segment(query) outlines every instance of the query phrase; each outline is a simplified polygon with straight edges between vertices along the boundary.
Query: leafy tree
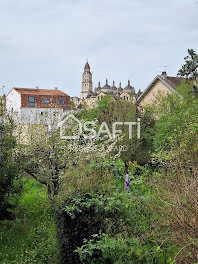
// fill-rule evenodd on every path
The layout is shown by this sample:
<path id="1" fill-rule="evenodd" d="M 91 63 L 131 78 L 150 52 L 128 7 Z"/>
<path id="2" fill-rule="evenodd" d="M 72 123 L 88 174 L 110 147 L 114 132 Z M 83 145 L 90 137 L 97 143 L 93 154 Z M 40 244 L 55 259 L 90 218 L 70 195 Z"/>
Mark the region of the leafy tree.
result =
<path id="1" fill-rule="evenodd" d="M 186 77 L 189 80 L 193 82 L 193 86 L 191 91 L 189 91 L 197 97 L 198 97 L 198 54 L 192 49 L 188 49 L 188 53 L 189 55 L 184 58 L 186 63 L 185 63 L 179 71 L 178 74 L 178 76 Z"/>
<path id="2" fill-rule="evenodd" d="M 157 111 L 158 117 L 156 121 L 155 129 L 153 153 L 153 165 L 156 164 L 159 172 L 154 175 L 153 183 L 155 187 L 156 203 L 155 210 L 161 211 L 162 221 L 158 224 L 162 225 L 162 230 L 168 224 L 170 229 L 167 233 L 167 238 L 169 237 L 180 249 L 175 256 L 177 263 L 196 263 L 197 260 L 198 242 L 197 222 L 198 212 L 197 206 L 198 202 L 197 193 L 198 183 L 197 179 L 198 175 L 198 98 L 191 96 L 185 97 L 181 100 L 177 96 L 169 95 L 164 99 L 162 104 L 158 105 Z"/>
<path id="3" fill-rule="evenodd" d="M 48 195 L 51 200 L 58 195 L 60 184 L 60 175 L 67 169 L 68 159 L 68 154 L 65 150 L 65 146 L 64 142 L 60 138 L 60 134 L 58 130 L 54 129 L 51 131 L 48 130 L 44 131 L 41 126 L 36 126 L 36 131 L 35 132 L 31 126 L 29 132 L 31 133 L 30 140 L 27 145 L 20 145 L 20 150 L 23 154 L 24 158 L 24 171 L 29 175 L 39 182 L 47 187 Z"/>
<path id="4" fill-rule="evenodd" d="M 181 76 L 185 77 L 191 80 L 196 80 L 197 77 L 198 79 L 198 54 L 192 49 L 188 49 L 188 55 L 184 58 L 186 63 L 184 64 L 180 70 L 179 69 L 178 75 Z"/>
<path id="5" fill-rule="evenodd" d="M 95 108 L 91 109 L 88 110 L 85 104 L 81 106 L 82 111 L 77 115 L 79 117 L 77 118 L 82 118 L 86 120 L 89 120 L 100 119 L 101 115 L 105 114 L 103 113 L 108 113 L 108 111 L 110 107 L 112 100 L 110 96 L 108 95 L 106 95 L 99 101 L 97 106 Z"/>
<path id="6" fill-rule="evenodd" d="M 0 121 L 0 179 L 0 220 L 11 217 L 12 215 L 11 209 L 13 208 L 16 203 L 17 194 L 19 193 L 20 185 L 20 167 L 21 161 L 18 157 L 14 151 L 16 144 L 15 138 L 12 135 L 13 129 L 13 125 L 10 121 L 6 122 L 2 119 Z"/>
<path id="7" fill-rule="evenodd" d="M 101 160 L 101 157 L 105 157 L 110 151 L 115 140 L 107 138 L 101 136 L 100 139 L 86 139 L 82 136 L 78 139 L 64 140 L 60 138 L 60 131 L 56 126 L 43 128 L 43 126 L 35 125 L 37 126 L 30 126 L 29 132 L 30 134 L 29 142 L 25 145 L 21 145 L 20 151 L 23 153 L 25 162 L 24 169 L 27 174 L 31 176 L 39 182 L 47 187 L 49 197 L 51 201 L 55 201 L 60 191 L 62 191 L 66 183 L 67 188 L 73 181 L 65 176 L 73 172 L 74 168 L 87 165 L 90 161 Z M 71 131 L 73 135 L 78 134 L 79 126 L 75 122 L 73 125 L 68 122 L 68 130 L 72 127 Z M 88 132 L 85 136 L 89 136 Z M 80 174 L 78 178 L 80 178 Z"/>

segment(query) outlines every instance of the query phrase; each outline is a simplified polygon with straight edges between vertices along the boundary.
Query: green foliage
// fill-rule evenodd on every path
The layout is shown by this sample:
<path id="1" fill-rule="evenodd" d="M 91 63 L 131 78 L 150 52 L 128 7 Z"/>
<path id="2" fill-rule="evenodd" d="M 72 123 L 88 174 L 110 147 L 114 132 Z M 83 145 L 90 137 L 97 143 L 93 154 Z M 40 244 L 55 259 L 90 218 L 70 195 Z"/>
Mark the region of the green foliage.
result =
<path id="1" fill-rule="evenodd" d="M 156 132 L 154 136 L 154 146 L 153 148 L 156 153 L 162 150 L 170 150 L 173 144 L 178 144 L 182 143 L 181 140 L 181 136 L 188 131 L 190 137 L 192 137 L 192 131 L 195 136 L 197 132 L 198 108 L 198 103 L 197 99 L 189 97 L 188 99 L 182 101 L 176 97 L 172 96 L 168 96 L 164 101 L 162 105 L 160 105 L 157 111 L 159 115 L 160 113 L 160 118 L 156 120 L 156 124 L 155 128 Z M 186 134 L 186 139 L 188 137 Z"/>
<path id="2" fill-rule="evenodd" d="M 79 253 L 81 262 L 83 263 L 98 264 L 102 263 L 115 264 L 121 264 L 121 263 L 125 264 L 136 263 L 140 264 L 151 263 L 175 263 L 171 262 L 171 258 L 166 260 L 163 251 L 163 247 L 158 246 L 154 246 L 150 243 L 145 244 L 140 242 L 142 241 L 132 237 L 124 237 L 120 234 L 113 238 L 106 234 L 99 235 L 95 233 L 90 240 L 85 239 L 82 247 L 75 251 Z"/>
<path id="3" fill-rule="evenodd" d="M 197 203 L 197 185 L 198 143 L 198 99 L 190 94 L 186 95 L 182 100 L 175 96 L 167 96 L 157 108 L 156 115 L 158 114 L 158 118 L 156 118 L 155 133 L 153 140 L 153 155 L 152 166 L 156 168 L 156 172 L 153 176 L 154 196 L 155 203 L 153 204 L 154 210 L 158 212 L 159 222 L 167 237 L 173 241 L 177 247 L 174 258 L 177 263 L 193 263 L 197 260 L 198 238 L 196 220 L 198 213 L 196 205 Z"/>
<path id="4" fill-rule="evenodd" d="M 170 263 L 168 260 L 172 253 L 165 250 L 167 245 L 160 247 L 156 239 L 154 239 L 152 232 L 150 232 L 151 225 L 154 221 L 148 209 L 147 199 L 149 199 L 148 193 L 143 192 L 143 185 L 145 185 L 145 180 L 140 181 L 134 180 L 133 183 L 135 191 L 129 193 L 122 191 L 116 192 L 110 197 L 106 197 L 106 202 L 104 205 L 104 212 L 105 220 L 107 223 L 104 234 L 101 229 L 100 232 L 94 234 L 88 238 L 84 238 L 82 246 L 75 250 L 79 255 L 82 263 L 106 263 L 110 264 L 117 263 L 152 263 L 153 260 L 156 263 Z"/>
<path id="5" fill-rule="evenodd" d="M 14 155 L 14 149 L 16 145 L 15 139 L 12 135 L 13 129 L 12 121 L 4 123 L 1 119 L 0 128 L 0 169 L 1 167 L 0 174 L 0 220 L 7 219 L 12 217 L 12 209 L 16 206 L 18 198 L 18 194 L 20 193 L 21 184 L 20 179 L 21 160 L 19 159 L 17 155 Z"/>
<path id="6" fill-rule="evenodd" d="M 5 114 L 6 106 L 6 99 L 5 95 L 1 96 L 0 97 L 0 116 L 3 116 Z"/>
<path id="7" fill-rule="evenodd" d="M 153 136 L 155 132 L 154 127 L 155 129 L 155 118 L 154 118 L 152 109 L 145 109 L 145 111 L 143 112 L 139 112 L 137 111 L 136 115 L 136 119 L 140 118 L 141 122 L 140 120 L 141 132 L 140 139 L 137 138 L 137 134 L 135 128 L 134 130 L 132 139 L 128 139 L 128 134 L 120 143 L 127 146 L 127 151 L 122 152 L 121 155 L 121 159 L 123 159 L 127 164 L 130 159 L 131 161 L 135 160 L 139 163 L 137 164 L 143 165 L 149 162 L 150 158 L 151 150 L 153 142 Z"/>
<path id="8" fill-rule="evenodd" d="M 120 159 L 113 160 L 109 159 L 105 159 L 99 163 L 93 162 L 92 163 L 92 167 L 96 172 L 103 170 L 108 169 L 108 171 L 112 173 L 116 178 L 122 178 L 124 174 L 125 166 L 124 162 Z"/>
<path id="9" fill-rule="evenodd" d="M 96 196 L 92 196 L 89 194 L 75 193 L 63 204 L 57 212 L 57 230 L 59 243 L 60 261 L 61 264 L 66 264 L 81 263 L 78 254 L 74 252 L 77 248 L 82 245 L 84 239 L 89 237 L 93 234 L 98 233 L 99 231 L 104 229 L 104 218 L 105 220 L 104 209 L 105 199 L 102 195 L 98 197 Z"/>
<path id="10" fill-rule="evenodd" d="M 190 96 L 191 98 L 192 93 L 193 81 L 189 81 L 185 80 L 184 81 L 183 80 L 181 84 L 177 89 L 178 93 L 182 95 L 185 100 L 189 98 Z"/>
<path id="11" fill-rule="evenodd" d="M 196 80 L 197 77 L 198 79 L 198 54 L 192 49 L 188 49 L 188 55 L 184 58 L 186 63 L 185 63 L 179 71 L 178 74 L 180 76 L 185 76 L 185 77 L 190 79 L 191 80 Z"/>
<path id="12" fill-rule="evenodd" d="M 94 108 L 90 110 L 87 110 L 87 108 L 82 108 L 82 110 L 78 115 L 77 117 L 80 118 L 84 118 L 82 119 L 89 120 L 100 119 L 100 117 L 103 113 L 107 113 L 110 107 L 110 105 L 112 101 L 111 97 L 108 95 L 106 95 L 99 101 L 97 106 Z"/>
<path id="13" fill-rule="evenodd" d="M 21 264 L 25 263 L 54 264 L 86 263 L 121 264 L 129 263 L 146 264 L 154 263 L 159 264 L 193 263 L 197 260 L 198 240 L 196 219 L 198 215 L 197 202 L 198 126 L 198 100 L 195 95 L 196 91 L 189 93 L 192 88 L 193 82 L 183 82 L 177 91 L 183 96 L 182 100 L 176 95 L 167 95 L 156 105 L 141 112 L 130 102 L 112 101 L 110 96 L 104 96 L 95 109 L 87 110 L 85 105 L 80 106 L 82 110 L 78 113 L 78 117 L 87 120 L 98 120 L 99 124 L 104 121 L 110 126 L 114 121 L 134 121 L 141 117 L 141 137 L 139 141 L 134 133 L 132 140 L 127 138 L 127 131 L 123 129 L 123 137 L 116 143 L 127 145 L 128 150 L 122 153 L 119 159 L 103 156 L 96 157 L 85 153 L 85 157 L 79 154 L 68 156 L 58 137 L 47 137 L 41 140 L 40 144 L 36 143 L 33 149 L 23 154 L 27 165 L 24 169 L 29 170 L 37 180 L 47 185 L 49 196 L 53 189 L 52 182 L 57 188 L 53 203 L 49 203 L 46 194 L 46 188 L 32 180 L 25 180 L 24 189 L 18 205 L 15 210 L 16 221 L 4 220 L 0 228 L 0 262 L 5 264 L 12 263 Z M 16 164 L 21 164 L 14 159 L 13 152 L 16 143 L 10 133 L 5 133 L 1 139 L 1 145 L 3 152 L 3 157 L 0 164 L 3 169 L 0 173 L 0 186 L 3 199 L 0 203 L 1 207 L 5 197 L 9 197 L 9 202 L 16 200 L 13 193 L 15 182 L 10 176 L 15 175 Z M 196 76 L 196 63 L 197 56 L 191 49 L 185 63 L 180 74 L 194 80 Z M 124 178 L 127 171 L 130 178 L 130 185 L 128 191 L 124 191 Z M 3 195 L 4 187 L 2 181 L 10 186 Z M 58 241 L 58 248 L 56 244 L 56 234 Z M 54 215 L 51 206 L 56 210 Z"/>
<path id="14" fill-rule="evenodd" d="M 12 263 L 17 264 L 33 263 L 46 264 L 55 264 L 57 260 L 56 236 L 53 213 L 46 195 L 46 189 L 40 184 L 32 180 L 24 179 L 24 189 L 18 205 L 15 210 L 16 219 L 11 221 L 5 220 L 1 222 L 0 231 L 0 263 L 5 264 L 10 264 Z"/>
<path id="15" fill-rule="evenodd" d="M 142 263 L 152 263 L 153 260 L 156 263 L 171 263 L 168 259 L 173 254 L 171 250 L 166 251 L 167 243 L 161 247 L 156 236 L 156 233 L 152 231 L 152 225 L 155 225 L 156 218 L 150 213 L 149 204 L 151 200 L 150 177 L 151 170 L 147 167 L 141 167 L 135 162 L 130 164 L 129 171 L 131 178 L 131 188 L 130 192 L 124 191 L 124 163 L 120 160 L 115 161 L 105 160 L 99 164 L 91 164 L 99 174 L 103 169 L 108 169 L 114 176 L 116 180 L 115 184 L 109 188 L 108 192 L 89 193 L 76 192 L 66 200 L 57 212 L 57 225 L 61 263 Z"/>

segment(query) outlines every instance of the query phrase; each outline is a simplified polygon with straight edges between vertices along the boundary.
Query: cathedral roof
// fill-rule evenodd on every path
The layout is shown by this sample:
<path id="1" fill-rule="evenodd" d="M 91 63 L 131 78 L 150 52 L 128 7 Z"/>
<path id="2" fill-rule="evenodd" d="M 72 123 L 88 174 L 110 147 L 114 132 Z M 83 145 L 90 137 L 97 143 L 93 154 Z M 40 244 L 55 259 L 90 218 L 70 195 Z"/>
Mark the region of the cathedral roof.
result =
<path id="1" fill-rule="evenodd" d="M 96 90 L 94 91 L 100 91 L 101 89 L 100 82 L 99 80 L 98 87 L 94 89 Z"/>
<path id="2" fill-rule="evenodd" d="M 130 84 L 130 82 L 128 79 L 128 85 L 123 89 L 126 91 L 135 93 L 135 91 L 134 86 L 133 88 Z"/>
<path id="3" fill-rule="evenodd" d="M 123 88 L 121 87 L 121 83 L 120 81 L 118 91 L 123 91 Z"/>
<path id="4" fill-rule="evenodd" d="M 84 67 L 84 70 L 88 69 L 89 70 L 90 70 L 90 66 L 88 62 L 89 61 L 87 61 Z"/>
<path id="5" fill-rule="evenodd" d="M 116 90 L 117 92 L 117 87 L 115 87 L 115 82 L 113 80 L 113 84 L 110 89 L 112 90 Z"/>
<path id="6" fill-rule="evenodd" d="M 110 86 L 108 84 L 108 80 L 106 78 L 106 84 L 101 88 L 104 89 L 110 89 Z"/>

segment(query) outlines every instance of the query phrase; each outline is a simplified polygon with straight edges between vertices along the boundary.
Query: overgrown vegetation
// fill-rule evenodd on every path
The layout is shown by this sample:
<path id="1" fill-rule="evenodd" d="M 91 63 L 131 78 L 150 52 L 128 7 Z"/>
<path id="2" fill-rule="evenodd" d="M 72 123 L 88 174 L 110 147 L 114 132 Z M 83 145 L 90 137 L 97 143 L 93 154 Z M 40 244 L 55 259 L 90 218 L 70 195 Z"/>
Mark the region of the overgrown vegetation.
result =
<path id="1" fill-rule="evenodd" d="M 127 131 L 123 126 L 122 136 L 113 141 L 104 139 L 100 140 L 90 140 L 82 138 L 71 144 L 59 138 L 59 130 L 48 131 L 45 135 L 37 133 L 31 140 L 28 145 L 18 145 L 12 135 L 12 126 L 3 124 L 0 129 L 6 133 L 1 133 L 1 161 L 0 184 L 1 192 L 0 209 L 2 213 L 0 231 L 0 262 L 4 264 L 13 263 L 65 264 L 74 263 L 95 264 L 99 263 L 108 264 L 134 263 L 141 264 L 162 263 L 177 264 L 196 264 L 198 260 L 198 200 L 197 195 L 198 181 L 198 99 L 196 91 L 197 83 L 197 56 L 194 51 L 189 50 L 189 55 L 186 59 L 186 64 L 178 74 L 190 77 L 188 82 L 184 81 L 178 89 L 183 98 L 173 95 L 168 95 L 160 100 L 157 105 L 141 110 L 130 102 L 112 101 L 110 97 L 104 97 L 96 108 L 88 111 L 84 105 L 77 116 L 82 120 L 96 121 L 96 129 L 104 120 L 110 127 L 114 121 L 135 121 L 141 117 L 141 138 L 137 139 L 135 129 L 132 140 L 128 138 Z M 130 187 L 124 191 L 124 177 L 127 172 L 130 178 Z M 116 147 L 123 144 L 128 147 L 127 151 L 120 152 Z M 21 170 L 24 176 L 23 181 L 20 180 Z"/>
<path id="2" fill-rule="evenodd" d="M 18 154 L 16 156 L 14 150 L 16 146 L 16 139 L 12 136 L 13 128 L 13 123 L 9 119 L 6 123 L 0 115 L 2 119 L 0 123 L 0 180 L 0 221 L 4 219 L 9 219 L 13 217 L 12 213 L 12 209 L 16 206 L 19 192 L 20 194 L 21 180 L 20 173 L 21 161 Z"/>
<path id="3" fill-rule="evenodd" d="M 15 214 L 15 220 L 4 220 L 0 226 L 0 263 L 5 264 L 23 264 L 27 263 L 32 264 L 32 263 L 53 264 L 57 263 L 56 231 L 54 221 L 54 215 L 47 197 L 45 188 L 40 184 L 31 179 L 24 179 L 23 184 L 23 191 L 19 200 L 17 208 L 12 212 Z"/>

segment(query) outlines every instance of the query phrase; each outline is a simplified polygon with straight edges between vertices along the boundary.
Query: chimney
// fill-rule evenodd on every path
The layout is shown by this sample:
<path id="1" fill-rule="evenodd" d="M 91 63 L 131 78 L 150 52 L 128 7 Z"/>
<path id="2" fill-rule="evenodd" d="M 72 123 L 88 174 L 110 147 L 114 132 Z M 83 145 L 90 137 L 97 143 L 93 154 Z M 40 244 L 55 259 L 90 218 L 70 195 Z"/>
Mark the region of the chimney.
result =
<path id="1" fill-rule="evenodd" d="M 167 76 L 167 75 L 166 71 L 163 71 L 161 75 L 164 80 Z"/>
<path id="2" fill-rule="evenodd" d="M 54 87 L 54 90 L 58 90 L 58 87 Z"/>
<path id="3" fill-rule="evenodd" d="M 36 85 L 36 89 L 39 89 L 38 85 L 37 87 Z"/>

